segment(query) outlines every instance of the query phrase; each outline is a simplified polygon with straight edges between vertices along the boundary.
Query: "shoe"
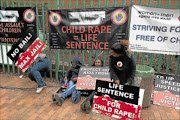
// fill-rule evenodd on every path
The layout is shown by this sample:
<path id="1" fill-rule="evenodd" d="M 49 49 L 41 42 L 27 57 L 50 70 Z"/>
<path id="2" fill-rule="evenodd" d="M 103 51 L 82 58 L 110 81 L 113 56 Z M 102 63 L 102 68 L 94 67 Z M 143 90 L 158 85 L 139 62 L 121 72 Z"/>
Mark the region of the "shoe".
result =
<path id="1" fill-rule="evenodd" d="M 57 102 L 55 98 L 55 94 L 52 94 L 52 99 L 53 103 Z"/>
<path id="2" fill-rule="evenodd" d="M 36 93 L 40 93 L 43 89 L 44 88 L 48 86 L 41 86 L 43 87 L 38 87 L 36 91 Z"/>
<path id="3" fill-rule="evenodd" d="M 87 114 L 89 114 L 91 109 L 91 106 L 90 101 L 87 101 L 85 104 L 85 110 Z"/>
<path id="4" fill-rule="evenodd" d="M 58 105 L 61 106 L 62 104 L 61 96 L 57 94 L 54 94 L 54 97 Z"/>
<path id="5" fill-rule="evenodd" d="M 85 105 L 86 101 L 84 101 L 81 105 L 81 110 L 84 111 L 85 111 Z"/>

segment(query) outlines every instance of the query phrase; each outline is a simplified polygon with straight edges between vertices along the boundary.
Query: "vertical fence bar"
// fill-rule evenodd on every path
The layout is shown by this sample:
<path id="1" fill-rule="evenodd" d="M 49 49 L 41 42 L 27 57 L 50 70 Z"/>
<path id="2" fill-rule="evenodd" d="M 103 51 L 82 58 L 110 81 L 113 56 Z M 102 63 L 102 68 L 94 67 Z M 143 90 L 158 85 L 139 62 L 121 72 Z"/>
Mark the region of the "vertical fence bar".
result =
<path id="1" fill-rule="evenodd" d="M 154 55 L 152 52 L 150 56 L 150 62 L 149 64 L 152 68 L 153 63 L 153 59 Z"/>
<path id="2" fill-rule="evenodd" d="M 10 69 L 9 60 L 7 56 L 7 63 L 8 73 L 10 73 Z M 8 51 L 8 44 L 6 42 L 6 54 Z"/>
<path id="3" fill-rule="evenodd" d="M 24 0 L 24 6 L 26 6 L 26 0 Z"/>
<path id="4" fill-rule="evenodd" d="M 166 74 L 169 74 L 169 72 L 171 61 L 171 57 L 173 56 L 169 55 L 168 56 L 168 60 L 166 68 Z M 168 0 L 167 8 L 169 9 L 171 5 L 170 6 L 171 0 Z"/>
<path id="5" fill-rule="evenodd" d="M 12 69 L 14 75 L 15 73 L 15 67 L 13 61 L 12 63 Z M 14 7 L 14 0 L 12 0 L 12 7 Z M 12 43 L 11 46 L 12 48 Z"/>
<path id="6" fill-rule="evenodd" d="M 55 52 L 55 61 L 56 73 L 55 71 L 56 80 L 58 80 L 58 76 L 59 68 L 59 50 L 56 49 Z M 55 0 L 55 8 L 57 11 L 59 4 L 59 0 Z M 65 0 L 61 0 L 63 1 Z M 64 57 L 63 55 L 62 57 Z M 64 72 L 63 71 L 63 73 L 64 73 Z"/>
<path id="7" fill-rule="evenodd" d="M 42 22 L 43 26 L 42 24 L 43 28 L 43 42 L 46 43 L 45 40 L 45 7 L 44 0 L 42 0 Z"/>
<path id="8" fill-rule="evenodd" d="M 50 59 L 49 57 L 50 61 L 50 79 L 52 79 L 52 52 L 50 48 L 49 49 L 49 55 Z M 50 9 L 50 4 L 51 6 L 50 1 L 50 0 L 48 0 L 48 9 Z M 48 15 L 49 15 L 49 14 L 48 13 Z"/>
<path id="9" fill-rule="evenodd" d="M 18 0 L 18 7 L 20 7 L 20 5 L 21 7 L 20 0 Z M 18 75 L 20 75 L 20 70 L 17 66 L 18 71 Z"/>
<path id="10" fill-rule="evenodd" d="M 161 54 L 160 53 L 158 64 L 157 72 L 160 73 L 161 68 L 162 60 L 163 55 Z M 157 8 L 158 7 L 159 8 L 161 4 L 161 0 L 158 0 Z"/>
<path id="11" fill-rule="evenodd" d="M 72 60 L 71 56 L 72 50 L 68 50 L 69 54 L 68 58 L 69 70 L 71 66 L 71 58 Z M 78 0 L 76 0 L 76 8 L 78 8 Z M 70 2 L 69 7 L 70 9 L 71 7 L 71 0 L 69 0 L 69 4 Z"/>
<path id="12" fill-rule="evenodd" d="M 4 74 L 5 71 L 4 58 L 3 51 L 3 45 L 0 41 L 1 45 L 1 49 L 2 61 L 2 68 Z"/>
<path id="13" fill-rule="evenodd" d="M 81 50 L 82 54 L 82 62 L 84 65 L 84 60 L 85 50 Z M 76 8 L 78 8 L 78 0 L 76 0 Z M 83 8 L 85 8 L 85 2 L 83 2 Z"/>
<path id="14" fill-rule="evenodd" d="M 1 6 L 3 6 L 3 0 L 1 0 Z"/>
<path id="15" fill-rule="evenodd" d="M 178 56 L 177 61 L 175 72 L 175 75 L 179 75 L 178 74 L 180 63 L 180 56 Z"/>
<path id="16" fill-rule="evenodd" d="M 122 2 L 122 6 L 125 6 L 126 4 L 126 0 L 123 0 Z"/>
<path id="17" fill-rule="evenodd" d="M 75 57 L 78 57 L 78 50 L 75 50 Z M 71 0 L 69 0 L 69 8 L 71 8 Z M 78 8 L 78 2 L 76 0 L 76 8 Z M 83 5 L 84 5 L 84 0 L 83 1 Z M 83 6 L 83 7 L 84 7 L 85 6 Z"/>
<path id="18" fill-rule="evenodd" d="M 145 53 L 142 53 L 142 59 L 141 64 L 144 65 L 144 61 Z"/>
<path id="19" fill-rule="evenodd" d="M 89 53 L 89 63 L 88 61 L 89 64 L 87 65 L 91 66 L 91 62 L 92 50 L 87 50 Z M 94 7 L 93 6 L 93 0 L 91 0 L 90 3 L 90 8 Z M 85 3 L 85 0 L 83 0 L 83 3 Z M 84 5 L 84 7 L 85 7 L 85 6 Z"/>
<path id="20" fill-rule="evenodd" d="M 171 59 L 171 55 L 169 55 L 168 58 L 168 60 L 166 68 L 166 74 L 169 74 L 169 71 Z"/>
<path id="21" fill-rule="evenodd" d="M 10 69 L 9 60 L 7 56 L 7 65 L 8 73 L 10 73 Z M 6 45 L 6 55 L 8 51 L 8 43 L 4 44 Z M 10 1 L 6 0 L 6 6 L 9 7 L 9 2 Z"/>
<path id="22" fill-rule="evenodd" d="M 39 20 L 38 13 L 39 15 L 38 10 L 39 12 L 38 7 L 38 0 L 36 0 L 36 23 L 37 35 L 39 38 Z"/>

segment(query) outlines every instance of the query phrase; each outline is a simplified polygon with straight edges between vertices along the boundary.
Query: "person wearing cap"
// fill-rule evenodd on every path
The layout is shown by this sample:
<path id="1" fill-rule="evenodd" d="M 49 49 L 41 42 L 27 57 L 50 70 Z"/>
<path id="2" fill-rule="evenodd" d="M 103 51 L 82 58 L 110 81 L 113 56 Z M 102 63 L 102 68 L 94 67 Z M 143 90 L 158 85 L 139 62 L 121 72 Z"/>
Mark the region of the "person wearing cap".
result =
<path id="1" fill-rule="evenodd" d="M 36 58 L 36 59 L 34 63 L 34 64 L 30 70 L 29 74 L 28 75 L 28 76 L 31 80 L 36 82 L 38 85 L 36 92 L 36 93 L 40 93 L 47 85 L 46 84 L 42 79 L 42 77 L 40 71 L 45 71 L 49 69 L 50 63 L 46 56 L 46 54 L 42 53 Z"/>
<path id="2" fill-rule="evenodd" d="M 109 58 L 109 68 L 110 76 L 113 81 L 114 82 L 119 85 L 119 84 L 126 85 L 131 85 L 131 84 L 134 79 L 136 70 L 136 65 L 132 55 L 131 56 L 128 50 L 127 52 L 127 47 L 119 42 L 117 42 L 113 44 L 110 51 L 111 53 L 110 57 Z"/>
<path id="3" fill-rule="evenodd" d="M 60 107 L 64 101 L 65 101 L 66 97 L 72 94 L 72 93 L 75 89 L 78 76 L 79 71 L 81 66 L 84 66 L 81 62 L 79 58 L 77 57 L 75 57 L 71 62 L 72 66 L 65 75 L 64 79 L 64 83 L 67 83 L 67 87 L 65 91 L 59 94 L 58 93 L 56 94 L 52 94 L 52 98 L 53 102 L 58 104 Z"/>

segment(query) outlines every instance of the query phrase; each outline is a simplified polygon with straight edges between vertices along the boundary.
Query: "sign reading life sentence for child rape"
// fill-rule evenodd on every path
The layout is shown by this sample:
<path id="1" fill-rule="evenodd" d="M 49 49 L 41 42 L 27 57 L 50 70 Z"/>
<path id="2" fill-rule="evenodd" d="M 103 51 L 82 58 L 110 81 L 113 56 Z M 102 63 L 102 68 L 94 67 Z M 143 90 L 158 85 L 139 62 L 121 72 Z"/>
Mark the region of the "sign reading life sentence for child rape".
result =
<path id="1" fill-rule="evenodd" d="M 132 51 L 141 52 L 155 53 L 159 54 L 163 54 L 180 55 L 180 35 L 179 37 L 180 31 L 180 9 L 173 10 L 171 9 L 154 8 L 141 6 L 135 5 L 133 5 L 131 13 L 130 36 L 129 40 L 130 42 L 130 48 Z"/>
<path id="2" fill-rule="evenodd" d="M 36 33 L 36 19 L 35 21 L 36 15 L 36 9 L 34 6 L 33 8 L 29 7 L 8 7 L 4 8 L 0 7 L 0 42 L 7 43 L 15 43 L 22 39 L 25 31 L 31 31 L 35 33 Z"/>
<path id="3" fill-rule="evenodd" d="M 127 39 L 128 14 L 129 8 L 127 7 L 111 7 L 109 8 L 95 8 L 75 9 L 71 9 L 53 10 L 49 10 L 49 34 L 50 48 L 53 49 L 89 49 L 87 50 L 93 49 L 108 50 L 113 43 L 121 39 Z"/>
<path id="4" fill-rule="evenodd" d="M 166 74 L 161 74 L 157 73 L 159 74 L 155 74 L 155 83 L 154 98 L 153 103 L 157 105 L 163 105 L 161 106 L 171 107 L 176 109 L 180 109 L 180 80 L 179 82 L 180 78 L 179 76 L 168 75 Z"/>
<path id="5" fill-rule="evenodd" d="M 95 93 L 92 107 L 92 111 L 98 113 L 100 113 L 108 116 L 113 117 L 117 119 L 126 120 L 139 120 L 140 118 L 141 108 L 143 99 L 144 91 L 145 90 L 141 89 L 138 87 L 123 85 L 118 85 L 112 82 L 102 81 L 97 80 L 96 85 Z"/>
<path id="6" fill-rule="evenodd" d="M 81 90 L 94 90 L 96 85 L 96 79 L 106 81 L 111 81 L 109 72 L 109 68 L 107 67 L 92 67 L 94 66 L 90 67 L 85 66 L 81 67 L 78 75 L 78 81 L 77 79 L 76 89 Z"/>

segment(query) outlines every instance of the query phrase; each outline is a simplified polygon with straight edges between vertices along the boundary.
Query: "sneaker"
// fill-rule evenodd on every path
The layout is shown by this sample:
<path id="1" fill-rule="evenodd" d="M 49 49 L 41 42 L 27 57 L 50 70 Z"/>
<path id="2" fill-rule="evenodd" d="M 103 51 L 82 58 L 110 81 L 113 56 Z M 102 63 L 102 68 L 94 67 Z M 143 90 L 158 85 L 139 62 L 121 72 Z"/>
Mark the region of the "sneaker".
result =
<path id="1" fill-rule="evenodd" d="M 85 104 L 85 110 L 87 114 L 89 114 L 91 109 L 91 106 L 90 101 L 87 101 Z"/>
<path id="2" fill-rule="evenodd" d="M 61 106 L 62 104 L 61 96 L 57 94 L 55 94 L 54 97 L 58 105 Z"/>
<path id="3" fill-rule="evenodd" d="M 45 86 L 41 87 L 38 87 L 36 91 L 36 93 L 40 93 L 43 89 L 43 88 L 47 87 Z"/>

